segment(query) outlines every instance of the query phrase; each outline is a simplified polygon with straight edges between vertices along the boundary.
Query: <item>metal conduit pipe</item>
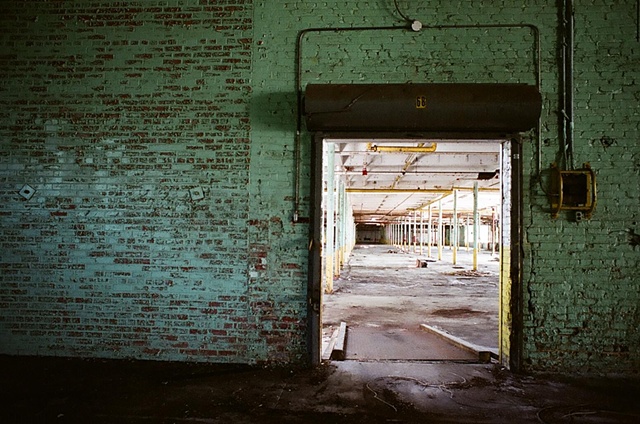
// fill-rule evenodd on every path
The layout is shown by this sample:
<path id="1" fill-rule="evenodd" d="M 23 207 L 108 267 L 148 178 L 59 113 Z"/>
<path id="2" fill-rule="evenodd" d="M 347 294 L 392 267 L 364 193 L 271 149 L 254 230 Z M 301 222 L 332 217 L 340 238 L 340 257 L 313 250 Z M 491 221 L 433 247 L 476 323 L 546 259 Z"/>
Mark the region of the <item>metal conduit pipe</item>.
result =
<path id="1" fill-rule="evenodd" d="M 294 145 L 295 177 L 294 188 L 294 207 L 293 222 L 297 223 L 299 219 L 300 197 L 300 171 L 301 165 L 300 160 L 303 105 L 302 96 L 303 98 L 302 81 L 302 66 L 301 62 L 302 54 L 302 45 L 304 38 L 308 33 L 315 32 L 321 33 L 330 32 L 378 31 L 391 30 L 409 30 L 410 26 L 407 25 L 403 26 L 384 26 L 362 27 L 340 27 L 318 28 L 310 28 L 302 30 L 298 33 L 295 52 L 296 58 L 295 71 L 296 75 L 295 80 L 297 96 L 297 107 L 296 130 Z"/>
<path id="2" fill-rule="evenodd" d="M 563 60 L 562 74 L 563 96 L 563 108 L 562 112 L 563 116 L 563 158 L 565 162 L 565 167 L 571 170 L 574 170 L 573 147 L 574 130 L 573 79 L 574 62 L 573 58 L 574 46 L 574 9 L 572 0 L 564 0 L 563 5 L 563 52 L 562 56 Z"/>
<path id="3" fill-rule="evenodd" d="M 418 29 L 409 24 L 401 26 L 342 27 L 316 28 L 303 29 L 298 33 L 295 52 L 296 59 L 295 68 L 295 83 L 297 95 L 297 109 L 296 130 L 294 144 L 295 177 L 294 188 L 294 205 L 293 222 L 297 223 L 299 219 L 300 197 L 300 171 L 301 167 L 300 158 L 303 108 L 302 71 L 302 45 L 306 35 L 313 32 L 321 33 L 338 32 L 390 31 L 403 30 L 416 32 L 421 30 L 432 29 L 438 30 L 455 29 L 526 28 L 530 29 L 534 36 L 534 60 L 536 87 L 540 92 L 541 81 L 540 32 L 538 27 L 532 24 L 489 24 L 445 25 L 422 26 Z M 538 170 L 540 174 L 541 166 L 541 124 L 539 119 L 537 131 Z"/>

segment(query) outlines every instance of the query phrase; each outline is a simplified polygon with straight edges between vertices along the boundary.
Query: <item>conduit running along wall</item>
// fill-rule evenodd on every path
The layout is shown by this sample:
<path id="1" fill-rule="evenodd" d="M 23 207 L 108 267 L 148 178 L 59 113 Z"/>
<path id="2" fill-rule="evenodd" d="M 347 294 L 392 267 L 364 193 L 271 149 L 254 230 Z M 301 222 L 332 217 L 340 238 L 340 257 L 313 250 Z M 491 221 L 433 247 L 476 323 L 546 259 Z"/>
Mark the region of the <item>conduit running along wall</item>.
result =
<path id="1" fill-rule="evenodd" d="M 415 131 L 516 133 L 526 131 L 536 127 L 541 111 L 541 96 L 536 87 L 524 84 L 466 84 L 309 84 L 306 89 L 304 102 L 307 130 L 312 131 Z"/>

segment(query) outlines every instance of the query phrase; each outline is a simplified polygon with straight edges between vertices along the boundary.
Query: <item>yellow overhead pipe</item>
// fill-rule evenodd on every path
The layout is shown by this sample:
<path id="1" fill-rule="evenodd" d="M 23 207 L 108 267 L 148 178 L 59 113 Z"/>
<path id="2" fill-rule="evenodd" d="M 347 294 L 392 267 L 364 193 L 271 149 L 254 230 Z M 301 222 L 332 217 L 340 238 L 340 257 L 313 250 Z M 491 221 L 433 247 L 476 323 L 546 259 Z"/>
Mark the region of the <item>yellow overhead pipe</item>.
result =
<path id="1" fill-rule="evenodd" d="M 438 194 L 451 192 L 451 190 L 441 189 L 407 189 L 373 188 L 369 189 L 365 188 L 347 188 L 346 191 L 350 193 L 364 193 L 383 194 L 406 193 L 438 193 Z"/>
<path id="2" fill-rule="evenodd" d="M 481 192 L 500 192 L 501 188 L 491 187 L 486 187 L 477 189 Z M 464 191 L 474 191 L 474 187 L 453 187 L 453 190 Z"/>
<path id="3" fill-rule="evenodd" d="M 434 204 L 443 200 L 450 195 L 453 194 L 453 191 L 447 191 L 442 193 L 442 195 L 416 208 L 416 210 L 422 211 L 426 208 Z"/>
<path id="4" fill-rule="evenodd" d="M 371 152 L 398 153 L 431 153 L 436 151 L 437 147 L 437 143 L 432 143 L 427 146 L 379 146 L 372 143 L 367 143 L 367 150 Z"/>

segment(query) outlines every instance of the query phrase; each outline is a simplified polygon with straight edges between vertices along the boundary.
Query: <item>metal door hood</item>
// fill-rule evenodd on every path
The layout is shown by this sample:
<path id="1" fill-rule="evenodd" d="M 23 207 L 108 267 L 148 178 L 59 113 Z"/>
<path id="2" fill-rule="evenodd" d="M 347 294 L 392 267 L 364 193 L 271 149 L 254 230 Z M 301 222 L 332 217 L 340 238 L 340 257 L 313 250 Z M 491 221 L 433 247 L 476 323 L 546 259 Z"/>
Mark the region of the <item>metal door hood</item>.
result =
<path id="1" fill-rule="evenodd" d="M 418 131 L 467 132 L 502 132 L 509 133 L 524 132 L 536 127 L 541 111 L 541 95 L 535 86 L 523 84 L 487 84 L 462 83 L 458 84 L 310 84 L 306 87 L 304 105 L 307 129 L 311 131 L 372 132 Z"/>

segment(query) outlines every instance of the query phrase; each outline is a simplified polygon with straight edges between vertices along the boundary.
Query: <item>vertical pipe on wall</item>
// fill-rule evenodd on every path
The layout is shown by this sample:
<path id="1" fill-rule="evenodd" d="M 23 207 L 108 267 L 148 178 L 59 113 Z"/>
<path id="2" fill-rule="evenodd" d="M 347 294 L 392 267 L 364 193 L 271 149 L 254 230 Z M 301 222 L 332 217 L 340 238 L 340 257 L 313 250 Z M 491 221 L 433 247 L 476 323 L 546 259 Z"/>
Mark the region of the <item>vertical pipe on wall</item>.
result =
<path id="1" fill-rule="evenodd" d="M 566 168 L 573 170 L 574 166 L 573 152 L 574 132 L 573 82 L 574 40 L 574 8 L 572 0 L 563 0 L 562 20 L 563 22 L 562 46 L 562 60 L 563 64 L 561 72 L 562 88 L 562 93 L 563 133 L 563 140 L 562 153 Z"/>

